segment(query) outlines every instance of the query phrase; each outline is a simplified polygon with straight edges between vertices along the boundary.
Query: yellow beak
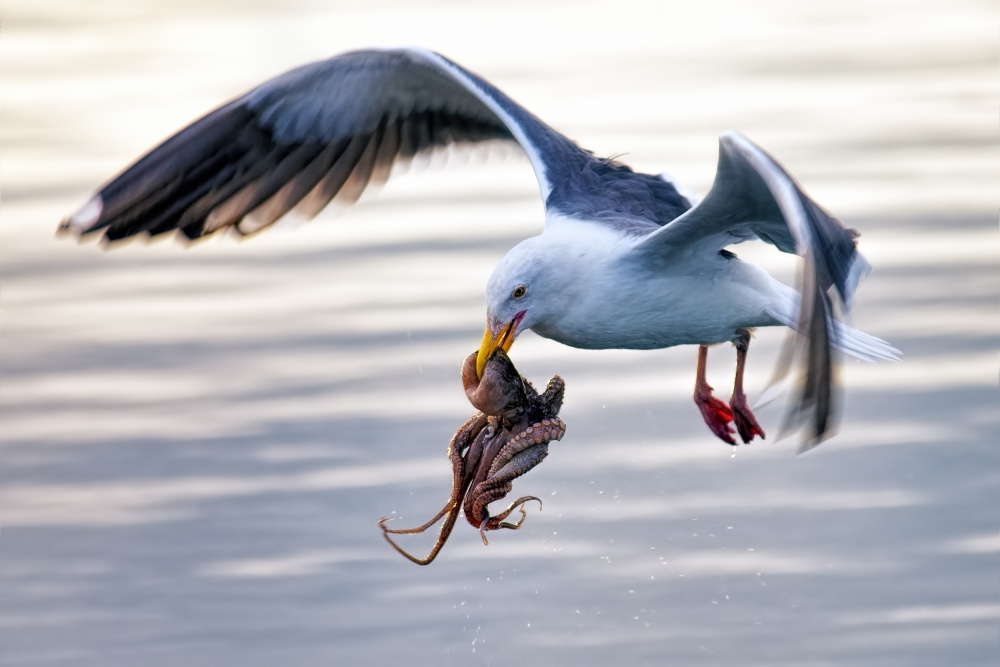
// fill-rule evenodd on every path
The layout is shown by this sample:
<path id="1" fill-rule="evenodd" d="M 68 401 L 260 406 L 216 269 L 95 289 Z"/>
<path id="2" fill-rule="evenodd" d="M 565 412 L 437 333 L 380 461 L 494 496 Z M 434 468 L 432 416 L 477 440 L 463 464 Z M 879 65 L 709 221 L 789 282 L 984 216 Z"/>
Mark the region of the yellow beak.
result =
<path id="1" fill-rule="evenodd" d="M 503 327 L 497 335 L 493 336 L 489 328 L 486 328 L 477 357 L 476 367 L 477 377 L 481 379 L 485 366 L 489 359 L 493 356 L 497 349 L 502 349 L 506 352 L 509 351 L 514 341 L 513 331 L 520 318 L 516 318 Z"/>

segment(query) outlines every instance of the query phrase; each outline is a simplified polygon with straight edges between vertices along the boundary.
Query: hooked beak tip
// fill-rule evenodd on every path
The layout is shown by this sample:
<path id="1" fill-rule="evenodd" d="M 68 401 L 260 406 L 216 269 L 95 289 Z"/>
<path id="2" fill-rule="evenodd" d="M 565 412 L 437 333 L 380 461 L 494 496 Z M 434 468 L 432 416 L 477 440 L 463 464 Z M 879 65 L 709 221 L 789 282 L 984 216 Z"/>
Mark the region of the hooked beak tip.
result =
<path id="1" fill-rule="evenodd" d="M 494 337 L 487 326 L 477 355 L 476 364 L 476 371 L 477 379 L 482 379 L 483 374 L 486 364 L 495 352 Z"/>
<path id="2" fill-rule="evenodd" d="M 524 310 L 516 315 L 513 319 L 500 329 L 498 333 L 494 335 L 489 326 L 486 327 L 479 351 L 477 356 L 476 369 L 478 379 L 482 379 L 486 364 L 499 348 L 506 352 L 510 350 L 516 336 L 516 331 L 519 324 L 524 315 Z"/>

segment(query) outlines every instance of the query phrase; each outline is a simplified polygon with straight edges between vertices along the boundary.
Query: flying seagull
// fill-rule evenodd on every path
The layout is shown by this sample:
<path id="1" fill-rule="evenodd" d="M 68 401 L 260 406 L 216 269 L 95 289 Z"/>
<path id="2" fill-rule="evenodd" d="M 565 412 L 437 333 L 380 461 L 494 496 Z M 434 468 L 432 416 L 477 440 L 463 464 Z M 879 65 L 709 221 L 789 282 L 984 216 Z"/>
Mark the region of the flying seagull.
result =
<path id="1" fill-rule="evenodd" d="M 292 210 L 311 218 L 333 200 L 352 204 L 367 186 L 386 181 L 392 167 L 429 151 L 454 144 L 500 140 L 518 143 L 532 165 L 545 208 L 545 231 L 514 246 L 495 268 L 487 284 L 486 327 L 477 362 L 479 374 L 496 349 L 507 351 L 524 330 L 581 349 L 656 349 L 685 344 L 699 346 L 694 399 L 712 433 L 730 444 L 766 436 L 748 404 L 743 386 L 744 365 L 753 329 L 781 325 L 798 332 L 779 365 L 779 375 L 796 359 L 804 369 L 786 422 L 806 429 L 804 450 L 830 436 L 837 407 L 835 349 L 862 360 L 899 359 L 899 352 L 885 342 L 844 325 L 840 320 L 867 265 L 856 249 L 856 235 L 811 200 L 777 161 L 745 137 L 732 132 L 721 135 L 716 179 L 708 195 L 696 203 L 665 176 L 638 173 L 618 161 L 597 158 L 529 112 L 485 80 L 434 51 L 411 49 L 354 51 L 291 70 L 228 102 L 173 135 L 106 184 L 59 228 L 84 237 L 102 231 L 106 241 L 174 232 L 194 240 L 228 228 L 245 235 L 261 231 Z M 781 284 L 761 268 L 739 259 L 727 246 L 756 238 L 803 259 L 797 289 Z M 714 396 L 706 378 L 707 347 L 729 341 L 736 346 L 734 391 L 728 404 Z"/>

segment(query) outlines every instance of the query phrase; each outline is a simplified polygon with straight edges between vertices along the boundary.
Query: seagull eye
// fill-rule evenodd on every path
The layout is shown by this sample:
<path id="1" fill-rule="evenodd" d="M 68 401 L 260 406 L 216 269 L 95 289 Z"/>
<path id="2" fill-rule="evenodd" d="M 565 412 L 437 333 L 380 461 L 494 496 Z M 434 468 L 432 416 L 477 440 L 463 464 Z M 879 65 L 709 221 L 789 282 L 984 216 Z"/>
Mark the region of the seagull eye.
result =
<path id="1" fill-rule="evenodd" d="M 519 285 L 515 287 L 511 294 L 512 299 L 519 300 L 525 297 L 527 292 L 527 289 L 525 285 Z"/>

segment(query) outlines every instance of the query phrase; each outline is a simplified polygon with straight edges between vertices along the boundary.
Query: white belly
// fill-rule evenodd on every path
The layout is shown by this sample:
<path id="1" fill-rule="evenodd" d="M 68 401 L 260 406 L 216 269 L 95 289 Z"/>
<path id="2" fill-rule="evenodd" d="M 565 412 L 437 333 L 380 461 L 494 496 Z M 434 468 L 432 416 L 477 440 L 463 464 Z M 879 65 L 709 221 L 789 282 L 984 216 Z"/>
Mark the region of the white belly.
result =
<path id="1" fill-rule="evenodd" d="M 602 275 L 591 274 L 586 285 L 581 285 L 571 303 L 567 303 L 563 317 L 552 320 L 547 326 L 533 328 L 537 334 L 574 347 L 589 349 L 655 349 L 685 344 L 714 344 L 732 340 L 739 329 L 776 325 L 780 323 L 768 312 L 786 312 L 795 297 L 795 291 L 779 283 L 760 268 L 735 259 L 727 259 L 716 255 L 705 261 L 674 267 L 664 274 L 639 278 L 632 272 L 611 270 Z"/>

